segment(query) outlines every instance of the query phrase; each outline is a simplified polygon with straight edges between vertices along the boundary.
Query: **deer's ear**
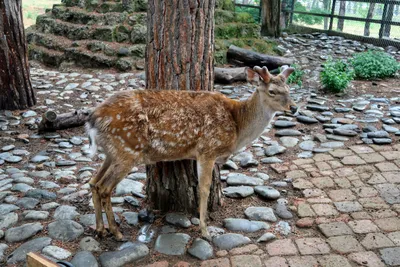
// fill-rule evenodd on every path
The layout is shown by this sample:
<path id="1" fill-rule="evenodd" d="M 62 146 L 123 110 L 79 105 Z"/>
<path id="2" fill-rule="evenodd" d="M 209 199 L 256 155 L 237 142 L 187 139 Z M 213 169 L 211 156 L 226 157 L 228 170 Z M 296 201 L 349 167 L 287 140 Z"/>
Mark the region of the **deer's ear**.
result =
<path id="1" fill-rule="evenodd" d="M 281 67 L 281 73 L 279 75 L 285 78 L 285 80 L 289 77 L 292 72 L 294 72 L 294 68 L 290 67 L 289 67 L 286 65 L 285 65 Z"/>
<path id="2" fill-rule="evenodd" d="M 245 69 L 246 73 L 246 79 L 249 83 L 257 85 L 259 84 L 260 78 L 259 74 L 254 71 L 250 68 L 246 67 Z"/>

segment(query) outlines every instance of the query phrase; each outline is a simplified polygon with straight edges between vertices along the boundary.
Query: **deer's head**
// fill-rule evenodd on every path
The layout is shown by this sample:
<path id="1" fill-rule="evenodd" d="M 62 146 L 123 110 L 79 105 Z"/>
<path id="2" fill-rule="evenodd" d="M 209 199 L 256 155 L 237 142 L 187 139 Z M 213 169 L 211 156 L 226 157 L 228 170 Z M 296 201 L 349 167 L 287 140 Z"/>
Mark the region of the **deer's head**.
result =
<path id="1" fill-rule="evenodd" d="M 263 104 L 264 105 L 275 111 L 295 112 L 297 110 L 296 105 L 290 96 L 289 91 L 289 87 L 286 83 L 286 81 L 289 76 L 294 70 L 293 68 L 284 66 L 280 69 L 282 69 L 281 73 L 275 76 L 271 75 L 266 67 L 262 67 L 255 66 L 253 69 L 247 68 L 247 79 L 249 82 L 258 84 L 257 90 L 260 94 Z"/>

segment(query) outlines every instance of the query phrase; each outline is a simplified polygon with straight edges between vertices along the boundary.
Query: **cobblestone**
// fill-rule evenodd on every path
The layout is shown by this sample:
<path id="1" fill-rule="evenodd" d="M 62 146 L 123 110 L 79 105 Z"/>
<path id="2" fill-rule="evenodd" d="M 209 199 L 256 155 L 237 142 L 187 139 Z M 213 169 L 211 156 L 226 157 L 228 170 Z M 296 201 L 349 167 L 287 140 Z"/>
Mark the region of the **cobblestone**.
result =
<path id="1" fill-rule="evenodd" d="M 328 238 L 328 241 L 327 241 L 334 251 L 337 251 L 338 253 L 347 254 L 347 253 L 363 251 L 364 250 L 360 243 L 353 236 L 347 235 L 345 236 L 337 236 Z"/>
<path id="2" fill-rule="evenodd" d="M 295 255 L 297 254 L 297 250 L 295 246 L 292 241 L 293 240 L 287 239 L 283 239 L 285 240 L 278 240 L 274 241 L 269 244 L 267 244 L 267 248 L 266 246 L 267 251 L 270 256 L 280 256 Z"/>

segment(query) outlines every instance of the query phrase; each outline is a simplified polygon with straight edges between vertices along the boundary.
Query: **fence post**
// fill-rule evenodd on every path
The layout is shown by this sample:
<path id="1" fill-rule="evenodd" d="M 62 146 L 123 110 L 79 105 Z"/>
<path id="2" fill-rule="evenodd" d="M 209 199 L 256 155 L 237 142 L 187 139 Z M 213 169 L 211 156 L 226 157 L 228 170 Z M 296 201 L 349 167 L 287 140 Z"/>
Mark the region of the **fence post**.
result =
<path id="1" fill-rule="evenodd" d="M 291 0 L 291 7 L 290 20 L 289 25 L 292 25 L 293 19 L 293 14 L 295 2 L 297 0 Z"/>
<path id="2" fill-rule="evenodd" d="M 336 0 L 333 0 L 332 3 L 332 7 L 330 16 L 329 31 L 332 31 L 333 24 L 333 20 L 334 12 L 335 12 Z"/>
<path id="3" fill-rule="evenodd" d="M 387 14 L 387 8 L 388 4 L 386 3 L 384 3 L 384 7 L 383 9 L 381 22 L 380 26 L 379 35 L 379 39 L 382 39 L 384 30 L 386 23 L 385 25 Z"/>

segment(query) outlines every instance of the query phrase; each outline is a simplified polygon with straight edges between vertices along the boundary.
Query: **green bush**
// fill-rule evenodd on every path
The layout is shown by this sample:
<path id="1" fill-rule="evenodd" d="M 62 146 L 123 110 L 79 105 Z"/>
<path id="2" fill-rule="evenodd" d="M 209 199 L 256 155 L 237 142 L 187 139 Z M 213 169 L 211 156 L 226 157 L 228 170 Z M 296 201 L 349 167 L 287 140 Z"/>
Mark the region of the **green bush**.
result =
<path id="1" fill-rule="evenodd" d="M 325 88 L 335 93 L 343 92 L 347 87 L 349 83 L 354 77 L 354 72 L 352 68 L 351 70 L 350 64 L 342 60 L 335 61 L 331 59 L 328 59 L 324 66 L 324 70 L 320 73 L 322 83 Z"/>
<path id="2" fill-rule="evenodd" d="M 302 85 L 304 72 L 298 65 L 294 64 L 292 67 L 295 69 L 288 78 L 287 81 L 288 84 L 296 84 L 300 86 L 301 87 Z M 279 70 L 280 72 L 280 69 Z"/>
<path id="3" fill-rule="evenodd" d="M 352 63 L 355 73 L 356 77 L 363 79 L 372 79 L 389 77 L 393 77 L 398 70 L 400 70 L 400 64 L 392 57 L 386 53 L 381 51 L 369 51 L 367 52 L 359 53 L 354 56 Z"/>

